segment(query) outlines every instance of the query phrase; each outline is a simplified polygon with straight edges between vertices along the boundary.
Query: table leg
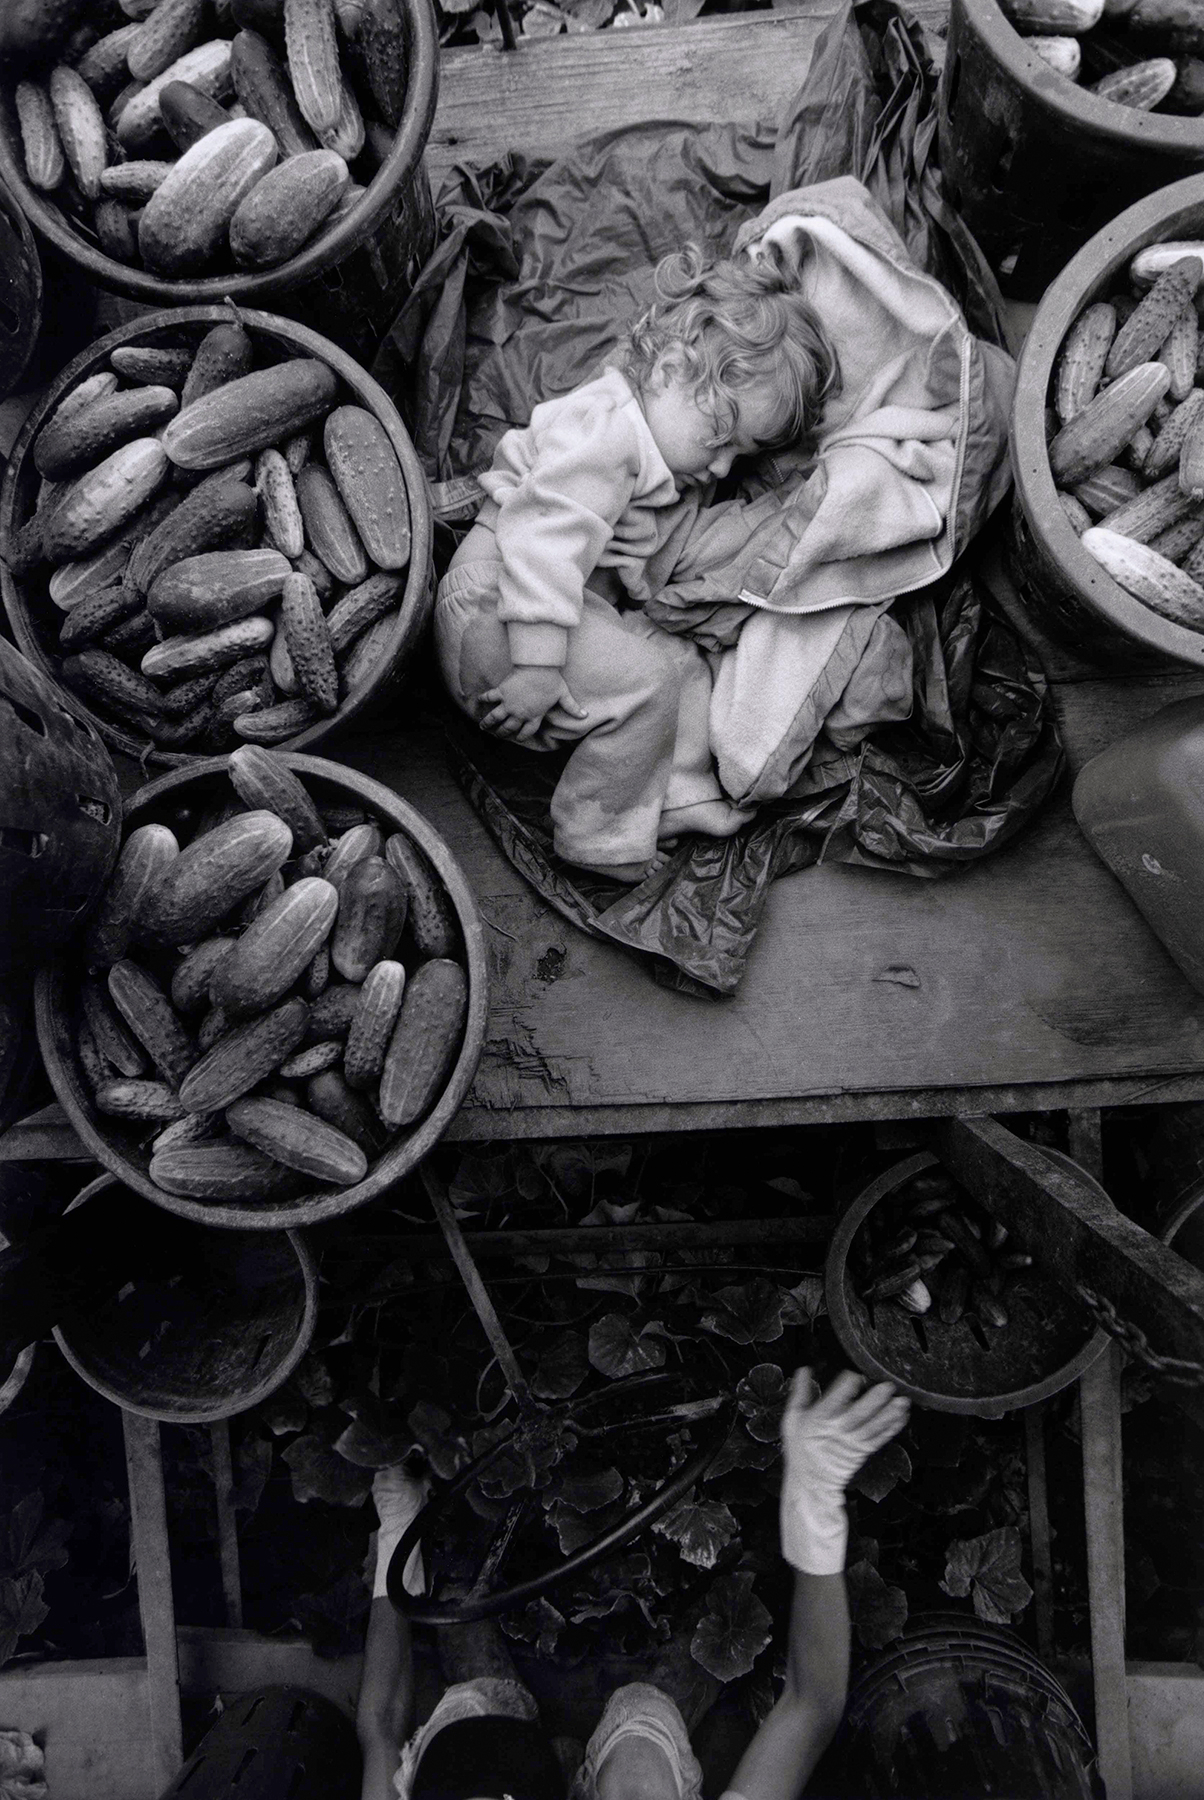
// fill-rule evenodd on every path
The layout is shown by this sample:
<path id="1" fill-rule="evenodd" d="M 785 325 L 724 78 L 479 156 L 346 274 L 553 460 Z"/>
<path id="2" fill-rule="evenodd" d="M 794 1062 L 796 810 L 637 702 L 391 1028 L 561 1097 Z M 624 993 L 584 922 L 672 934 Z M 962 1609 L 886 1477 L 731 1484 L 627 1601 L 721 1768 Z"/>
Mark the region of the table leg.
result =
<path id="1" fill-rule="evenodd" d="M 159 1424 L 123 1410 L 122 1416 L 131 1510 L 131 1526 L 141 1620 L 146 1654 L 150 1725 L 158 1785 L 165 1788 L 176 1776 L 183 1763 L 178 1660 Z"/>
<path id="2" fill-rule="evenodd" d="M 1080 1378 L 1083 1471 L 1096 1736 L 1101 1769 L 1109 1800 L 1132 1800 L 1132 1775 L 1125 1656 L 1125 1575 L 1121 1398 L 1122 1353 L 1116 1343 Z M 1101 1117 L 1097 1108 L 1068 1114 L 1070 1154 L 1097 1179 L 1102 1179 Z"/>
<path id="3" fill-rule="evenodd" d="M 227 1624 L 231 1629 L 241 1629 L 243 1622 L 240 1561 L 233 1493 L 234 1486 L 229 1426 L 228 1421 L 222 1420 L 210 1424 L 211 1448 L 221 1573 Z"/>
<path id="4" fill-rule="evenodd" d="M 1040 1403 L 1024 1409 L 1027 1485 L 1035 1620 L 1038 1652 L 1043 1661 L 1052 1662 L 1055 1649 L 1053 1618 L 1053 1576 L 1046 1465 L 1044 1405 Z"/>
<path id="5" fill-rule="evenodd" d="M 1133 1793 L 1124 1640 L 1124 1551 L 1120 1392 L 1121 1351 L 1115 1343 L 1080 1379 L 1084 1492 L 1096 1736 L 1102 1775 L 1109 1800 L 1130 1800 Z"/>

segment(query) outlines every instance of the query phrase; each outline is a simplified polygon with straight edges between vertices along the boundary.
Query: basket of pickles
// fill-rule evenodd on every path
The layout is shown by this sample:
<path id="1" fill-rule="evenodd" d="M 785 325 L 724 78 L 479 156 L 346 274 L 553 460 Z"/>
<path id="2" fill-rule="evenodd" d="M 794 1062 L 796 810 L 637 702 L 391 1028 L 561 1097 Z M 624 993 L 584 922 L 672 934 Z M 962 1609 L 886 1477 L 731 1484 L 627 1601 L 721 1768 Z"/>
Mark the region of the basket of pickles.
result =
<path id="1" fill-rule="evenodd" d="M 995 1417 L 1046 1398 L 1071 1382 L 1103 1351 L 1107 1334 L 1092 1330 L 1086 1312 L 1041 1271 L 1033 1246 L 1016 1240 L 1003 1221 L 977 1203 L 927 1151 L 896 1164 L 867 1185 L 843 1214 L 832 1240 L 825 1271 L 826 1299 L 835 1331 L 849 1357 L 867 1376 L 889 1381 L 920 1404 L 936 1410 Z M 1045 1150 L 1044 1155 L 1069 1163 L 1058 1151 Z"/>

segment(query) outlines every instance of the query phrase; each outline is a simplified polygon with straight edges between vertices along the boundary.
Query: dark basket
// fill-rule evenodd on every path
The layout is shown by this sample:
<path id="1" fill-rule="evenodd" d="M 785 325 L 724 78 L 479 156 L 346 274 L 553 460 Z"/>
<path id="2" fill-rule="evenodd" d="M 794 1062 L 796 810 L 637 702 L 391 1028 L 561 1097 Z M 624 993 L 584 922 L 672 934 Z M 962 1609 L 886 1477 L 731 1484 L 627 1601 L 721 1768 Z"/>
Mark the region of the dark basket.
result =
<path id="1" fill-rule="evenodd" d="M 27 222 L 14 197 L 0 180 L 0 400 L 16 389 L 31 357 L 41 322 L 43 286 L 41 265 L 36 244 Z"/>
<path id="2" fill-rule="evenodd" d="M 259 1403 L 283 1384 L 309 1348 L 317 1315 L 317 1270 L 309 1248 L 298 1232 L 213 1232 L 161 1211 L 110 1177 L 102 1175 L 72 1203 L 107 1209 L 114 1241 L 124 1248 L 86 1296 L 61 1315 L 53 1334 L 66 1359 L 90 1386 L 123 1409 L 162 1422 L 197 1424 L 228 1418 Z"/>
<path id="3" fill-rule="evenodd" d="M 1117 212 L 1157 189 L 1204 168 L 1204 119 L 1126 108 L 1098 97 L 1052 70 L 1029 47 L 993 0 L 952 0 L 940 100 L 941 167 L 949 196 L 993 265 L 1015 263 L 1001 272 L 1005 289 L 1017 297 L 1036 300 L 1072 255 Z"/>
<path id="4" fill-rule="evenodd" d="M 866 1800 L 960 1800 L 969 1795 L 1006 1795 L 1009 1800 L 1088 1800 L 1099 1791 L 1093 1781 L 1094 1751 L 1080 1718 L 1058 1681 L 1016 1634 L 969 1616 L 943 1612 L 918 1616 L 901 1636 L 860 1672 L 853 1685 L 840 1740 L 840 1762 L 849 1784 L 846 1791 Z"/>
<path id="5" fill-rule="evenodd" d="M 98 734 L 73 697 L 65 697 L 44 673 L 0 638 L 0 971 L 27 972 L 47 953 L 66 944 L 107 883 L 118 853 L 122 822 L 121 796 L 115 768 Z"/>
<path id="6" fill-rule="evenodd" d="M 1054 367 L 1066 333 L 1084 308 L 1111 291 L 1136 252 L 1159 241 L 1204 237 L 1204 175 L 1195 175 L 1149 196 L 1119 215 L 1084 246 L 1050 286 L 1032 320 L 1019 363 L 1010 424 L 1010 448 L 1015 486 L 1012 567 L 1018 586 L 1034 616 L 1056 636 L 1072 643 L 1083 657 L 1106 668 L 1129 669 L 1136 663 L 1155 665 L 1171 662 L 1204 668 L 1204 634 L 1166 620 L 1122 589 L 1081 544 L 1060 504 L 1049 463 L 1045 429 L 1045 409 Z"/>
<path id="7" fill-rule="evenodd" d="M 319 800 L 359 804 L 394 830 L 404 831 L 424 853 L 452 902 L 461 931 L 468 982 L 468 1013 L 461 1047 L 440 1099 L 423 1120 L 390 1143 L 358 1185 L 322 1188 L 290 1198 L 254 1201 L 209 1201 L 168 1194 L 149 1179 L 149 1154 L 132 1124 L 99 1113 L 80 1061 L 74 1027 L 78 1014 L 79 967 L 61 958 L 39 971 L 35 994 L 38 1040 L 49 1079 L 76 1132 L 88 1150 L 129 1188 L 171 1212 L 200 1223 L 257 1230 L 310 1225 L 345 1214 L 389 1191 L 423 1159 L 443 1135 L 470 1088 L 483 1047 L 488 1010 L 488 980 L 483 931 L 473 892 L 441 836 L 408 804 L 389 789 L 354 770 L 316 758 L 288 755 L 285 759 Z M 126 807 L 129 828 L 154 821 L 169 823 L 178 806 L 202 807 L 217 789 L 232 793 L 225 776 L 228 759 L 221 756 L 159 778 L 138 792 Z"/>
<path id="8" fill-rule="evenodd" d="M 834 1330 L 845 1352 L 867 1376 L 890 1382 L 920 1404 L 933 1410 L 993 1417 L 1033 1404 L 1064 1388 L 1096 1360 L 1110 1340 L 1101 1329 L 1085 1335 L 1082 1310 L 1035 1267 L 1020 1272 L 1009 1285 L 1007 1299 L 1012 1323 L 1000 1330 L 982 1330 L 968 1313 L 954 1325 L 945 1325 L 932 1313 L 917 1317 L 888 1302 L 871 1308 L 856 1295 L 846 1263 L 854 1237 L 869 1213 L 925 1171 L 940 1166 L 937 1157 L 925 1151 L 894 1165 L 868 1185 L 842 1215 L 831 1243 L 825 1267 L 825 1295 Z M 1060 1153 L 1046 1148 L 1042 1153 L 1068 1165 L 1089 1182 L 1092 1178 Z"/>
<path id="9" fill-rule="evenodd" d="M 343 392 L 380 419 L 400 463 L 410 503 L 412 542 L 405 586 L 392 637 L 371 680 L 350 694 L 332 715 L 315 721 L 278 748 L 309 750 L 376 709 L 396 690 L 430 619 L 434 593 L 432 520 L 427 482 L 401 418 L 382 388 L 344 351 L 307 328 L 273 314 L 250 311 L 239 315 L 252 338 L 268 343 L 277 361 L 300 355 L 325 361 L 339 379 Z M 213 325 L 229 321 L 228 309 L 217 306 L 193 306 L 150 315 L 115 330 L 93 344 L 64 369 L 31 412 L 15 444 L 0 486 L 0 549 L 33 512 L 39 481 L 31 448 L 39 430 L 69 389 L 106 365 L 113 349 L 130 344 L 197 343 Z M 16 577 L 0 558 L 0 593 L 13 635 L 25 655 L 55 683 L 59 678 L 58 626 L 64 616 L 48 596 L 49 576 L 44 566 L 34 576 Z M 72 694 L 72 706 L 91 720 L 111 746 L 140 762 L 172 766 L 195 766 L 199 754 L 156 749 Z"/>
<path id="10" fill-rule="evenodd" d="M 361 1759 L 354 1725 L 329 1698 L 300 1688 L 265 1688 L 227 1702 L 219 1716 L 159 1800 L 265 1800 L 357 1800 L 361 1786 Z"/>
<path id="11" fill-rule="evenodd" d="M 389 154 L 354 209 L 287 261 L 269 270 L 183 279 L 164 278 L 111 259 L 26 180 L 13 92 L 0 90 L 0 180 L 8 184 L 33 228 L 91 283 L 154 307 L 216 303 L 228 297 L 240 304 L 271 307 L 316 328 L 358 356 L 369 358 L 435 243 L 435 218 L 423 154 L 435 113 L 439 74 L 438 32 L 432 0 L 401 0 L 409 35 L 408 85 L 402 120 Z"/>

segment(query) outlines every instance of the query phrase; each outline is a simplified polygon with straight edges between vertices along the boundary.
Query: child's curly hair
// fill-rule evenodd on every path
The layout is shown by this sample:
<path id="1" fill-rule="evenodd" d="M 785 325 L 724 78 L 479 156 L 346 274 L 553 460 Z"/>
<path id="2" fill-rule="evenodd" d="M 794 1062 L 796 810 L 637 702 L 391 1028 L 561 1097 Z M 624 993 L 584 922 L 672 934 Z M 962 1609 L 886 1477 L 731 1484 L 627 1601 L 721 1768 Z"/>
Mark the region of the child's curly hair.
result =
<path id="1" fill-rule="evenodd" d="M 662 259 L 654 274 L 659 299 L 635 322 L 620 347 L 620 366 L 639 392 L 662 354 L 674 348 L 683 356 L 685 376 L 700 404 L 714 406 L 717 428 L 725 438 L 735 425 L 741 393 L 751 387 L 778 389 L 782 403 L 777 444 L 809 441 L 816 432 L 825 398 L 839 390 L 840 376 L 836 354 L 818 317 L 799 290 L 797 269 L 787 267 L 774 244 L 766 257 L 706 261 L 695 244 Z"/>

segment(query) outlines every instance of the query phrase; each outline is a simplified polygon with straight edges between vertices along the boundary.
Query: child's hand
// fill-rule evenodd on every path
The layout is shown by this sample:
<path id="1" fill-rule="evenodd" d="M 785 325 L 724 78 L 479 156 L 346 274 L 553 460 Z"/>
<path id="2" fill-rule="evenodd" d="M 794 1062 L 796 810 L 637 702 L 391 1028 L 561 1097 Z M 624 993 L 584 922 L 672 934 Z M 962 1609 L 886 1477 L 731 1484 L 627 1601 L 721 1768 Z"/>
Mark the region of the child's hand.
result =
<path id="1" fill-rule="evenodd" d="M 479 699 L 492 708 L 480 722 L 483 728 L 525 743 L 536 736 L 546 715 L 554 708 L 559 708 L 571 718 L 585 720 L 588 715 L 577 703 L 567 686 L 562 668 L 555 666 L 527 665 L 518 667 L 497 686 L 483 693 Z"/>

